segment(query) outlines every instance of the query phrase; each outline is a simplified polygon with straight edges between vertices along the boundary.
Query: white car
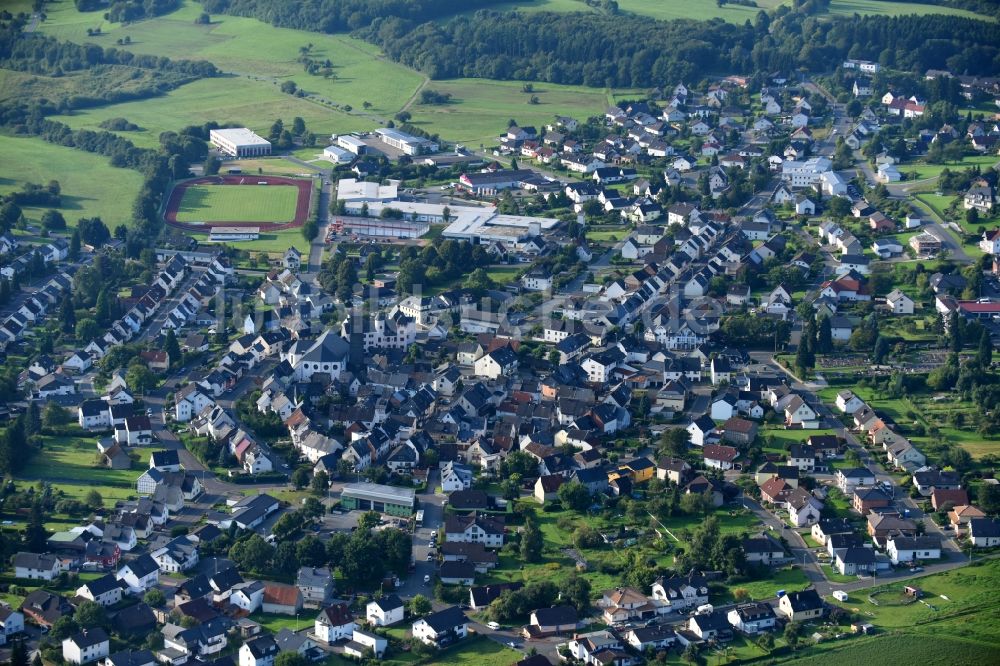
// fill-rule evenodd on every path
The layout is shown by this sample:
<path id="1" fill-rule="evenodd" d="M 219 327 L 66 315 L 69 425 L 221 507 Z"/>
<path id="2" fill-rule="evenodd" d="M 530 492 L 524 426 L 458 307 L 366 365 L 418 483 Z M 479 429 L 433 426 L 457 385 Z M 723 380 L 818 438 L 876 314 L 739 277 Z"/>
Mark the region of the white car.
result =
<path id="1" fill-rule="evenodd" d="M 501 625 L 499 623 L 491 621 L 492 622 L 488 622 L 486 626 L 490 629 L 494 631 L 497 631 L 501 629 Z"/>
<path id="2" fill-rule="evenodd" d="M 425 574 L 423 580 L 425 584 L 429 583 L 431 579 L 430 575 Z"/>

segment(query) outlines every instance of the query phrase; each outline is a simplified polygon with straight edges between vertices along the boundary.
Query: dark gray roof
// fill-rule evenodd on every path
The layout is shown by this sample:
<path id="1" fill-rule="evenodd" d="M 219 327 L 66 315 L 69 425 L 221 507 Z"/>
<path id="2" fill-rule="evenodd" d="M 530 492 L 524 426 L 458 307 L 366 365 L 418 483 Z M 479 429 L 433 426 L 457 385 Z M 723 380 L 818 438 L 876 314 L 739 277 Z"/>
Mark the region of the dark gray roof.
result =
<path id="1" fill-rule="evenodd" d="M 454 627 L 466 624 L 469 620 L 458 606 L 452 606 L 427 616 L 422 619 L 437 633 L 439 633 L 453 629 Z"/>

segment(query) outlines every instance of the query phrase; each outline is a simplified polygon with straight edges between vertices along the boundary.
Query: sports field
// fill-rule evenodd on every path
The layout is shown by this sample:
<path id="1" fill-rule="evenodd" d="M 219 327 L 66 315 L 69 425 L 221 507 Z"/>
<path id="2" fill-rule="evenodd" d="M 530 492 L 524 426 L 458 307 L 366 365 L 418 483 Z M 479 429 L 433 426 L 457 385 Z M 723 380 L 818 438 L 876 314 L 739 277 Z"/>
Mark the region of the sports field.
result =
<path id="1" fill-rule="evenodd" d="M 293 186 L 271 185 L 195 185 L 185 188 L 176 216 L 176 221 L 190 223 L 203 222 L 207 223 L 231 221 L 285 223 L 291 222 L 295 217 L 299 189 Z"/>

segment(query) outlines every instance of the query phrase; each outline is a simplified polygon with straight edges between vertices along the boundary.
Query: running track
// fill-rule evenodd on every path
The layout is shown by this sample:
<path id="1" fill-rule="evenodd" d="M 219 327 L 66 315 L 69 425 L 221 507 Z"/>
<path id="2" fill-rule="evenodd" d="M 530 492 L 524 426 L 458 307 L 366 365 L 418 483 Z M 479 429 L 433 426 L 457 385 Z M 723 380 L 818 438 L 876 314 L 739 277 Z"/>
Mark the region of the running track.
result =
<path id="1" fill-rule="evenodd" d="M 258 176 L 250 175 L 210 176 L 186 180 L 175 185 L 166 204 L 164 216 L 165 221 L 172 226 L 189 231 L 206 232 L 213 226 L 258 227 L 263 231 L 274 231 L 302 226 L 308 219 L 313 183 L 308 180 L 276 176 Z M 296 211 L 293 221 L 281 224 L 241 221 L 214 221 L 210 223 L 202 224 L 180 222 L 176 219 L 182 198 L 187 188 L 198 185 L 240 185 L 255 184 L 266 181 L 270 185 L 290 185 L 298 188 Z"/>

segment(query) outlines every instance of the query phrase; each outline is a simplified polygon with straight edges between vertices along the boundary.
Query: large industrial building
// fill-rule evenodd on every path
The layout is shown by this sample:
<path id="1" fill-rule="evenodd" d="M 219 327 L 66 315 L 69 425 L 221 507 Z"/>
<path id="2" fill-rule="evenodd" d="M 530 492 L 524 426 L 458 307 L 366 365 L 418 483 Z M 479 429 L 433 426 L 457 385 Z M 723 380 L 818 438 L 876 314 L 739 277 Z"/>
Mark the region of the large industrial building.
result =
<path id="1" fill-rule="evenodd" d="M 271 154 L 271 143 L 248 128 L 230 128 L 224 129 L 210 130 L 210 143 L 225 155 L 236 158 L 245 157 L 265 156 Z"/>
<path id="2" fill-rule="evenodd" d="M 385 202 L 396 201 L 398 194 L 398 181 L 391 181 L 386 185 L 381 185 L 377 183 L 361 181 L 351 178 L 339 180 L 337 186 L 337 199 L 344 202 L 348 207 L 348 212 L 354 212 L 351 204 L 357 204 L 357 209 L 360 210 L 360 204 L 365 203 Z"/>
<path id="3" fill-rule="evenodd" d="M 348 510 L 373 511 L 396 516 L 409 517 L 413 515 L 416 506 L 415 491 L 411 489 L 371 483 L 363 483 L 346 484 L 343 488 L 341 495 L 341 507 Z"/>
<path id="4" fill-rule="evenodd" d="M 429 232 L 431 224 L 448 224 L 442 234 L 446 237 L 483 243 L 498 241 L 512 248 L 518 247 L 525 239 L 553 230 L 559 223 L 559 219 L 499 214 L 495 206 L 467 206 L 397 200 L 398 188 L 396 184 L 383 185 L 344 178 L 338 182 L 337 198 L 344 203 L 344 211 L 347 216 L 335 219 L 334 231 L 364 236 L 395 238 L 417 238 Z M 396 214 L 383 217 L 383 210 L 392 209 Z"/>
<path id="5" fill-rule="evenodd" d="M 336 219 L 332 226 L 333 231 L 337 233 L 375 238 L 417 239 L 430 232 L 430 223 L 395 219 L 384 219 L 365 217 L 344 217 Z"/>
<path id="6" fill-rule="evenodd" d="M 424 138 L 411 135 L 395 129 L 387 128 L 377 128 L 375 133 L 383 143 L 402 152 L 407 155 L 413 156 L 427 154 L 436 152 L 439 148 L 438 144 Z"/>

